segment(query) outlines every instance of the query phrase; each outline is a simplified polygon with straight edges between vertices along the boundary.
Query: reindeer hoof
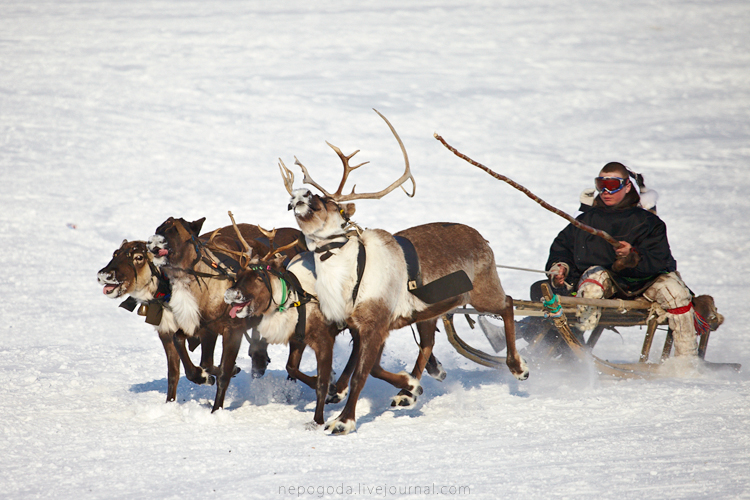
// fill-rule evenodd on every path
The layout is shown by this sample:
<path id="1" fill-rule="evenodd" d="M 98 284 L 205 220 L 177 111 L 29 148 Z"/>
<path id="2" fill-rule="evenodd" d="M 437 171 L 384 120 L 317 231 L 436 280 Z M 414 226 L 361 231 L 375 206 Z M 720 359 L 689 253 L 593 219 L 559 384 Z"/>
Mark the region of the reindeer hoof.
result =
<path id="1" fill-rule="evenodd" d="M 523 381 L 528 379 L 529 375 L 529 370 L 527 365 L 524 359 L 519 356 L 520 362 L 518 363 L 518 367 L 514 369 L 512 367 L 511 371 L 515 377 L 519 380 Z"/>
<path id="2" fill-rule="evenodd" d="M 426 366 L 426 370 L 428 374 L 433 378 L 441 382 L 445 380 L 447 376 L 447 373 L 440 362 L 435 357 L 431 356 Z"/>
<path id="3" fill-rule="evenodd" d="M 319 424 L 313 420 L 305 424 L 304 426 L 306 431 L 316 431 L 320 429 L 322 425 L 323 424 Z"/>
<path id="4" fill-rule="evenodd" d="M 241 372 L 241 368 L 235 365 L 233 370 L 232 377 L 233 377 L 240 373 Z"/>
<path id="5" fill-rule="evenodd" d="M 348 387 L 343 390 L 343 391 L 339 393 L 335 392 L 335 386 L 331 385 L 329 389 L 329 393 L 325 400 L 326 404 L 335 404 L 340 402 L 344 400 L 348 393 Z"/>
<path id="6" fill-rule="evenodd" d="M 216 380 L 215 377 L 206 370 L 201 368 L 199 373 L 192 375 L 192 376 L 186 373 L 186 378 L 192 382 L 198 385 L 214 385 Z"/>
<path id="7" fill-rule="evenodd" d="M 421 386 L 417 386 L 414 393 L 405 389 L 400 391 L 398 395 L 392 398 L 391 407 L 397 409 L 405 409 L 413 407 L 416 403 L 417 399 L 417 396 L 423 394 L 423 389 Z"/>
<path id="8" fill-rule="evenodd" d="M 262 355 L 252 355 L 252 364 L 251 375 L 253 379 L 260 378 L 264 375 L 268 365 L 271 361 L 270 357 L 264 354 Z"/>
<path id="9" fill-rule="evenodd" d="M 344 422 L 338 420 L 334 420 L 327 423 L 325 427 L 325 432 L 329 433 L 333 435 L 345 435 L 353 431 L 356 427 L 356 423 L 352 420 Z"/>

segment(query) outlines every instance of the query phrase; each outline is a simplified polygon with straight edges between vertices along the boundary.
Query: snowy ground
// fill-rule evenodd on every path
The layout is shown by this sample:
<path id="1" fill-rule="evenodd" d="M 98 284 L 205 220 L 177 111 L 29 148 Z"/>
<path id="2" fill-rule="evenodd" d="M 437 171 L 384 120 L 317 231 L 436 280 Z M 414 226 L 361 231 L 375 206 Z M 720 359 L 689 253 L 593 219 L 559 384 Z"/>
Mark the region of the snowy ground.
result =
<path id="1" fill-rule="evenodd" d="M 425 392 L 414 411 L 390 411 L 392 388 L 372 379 L 363 392 L 357 432 L 341 438 L 303 429 L 312 418 L 313 391 L 286 381 L 284 347 L 274 347 L 268 375 L 251 382 L 245 348 L 223 412 L 209 413 L 215 389 L 180 381 L 177 403 L 167 404 L 164 354 L 153 329 L 103 296 L 94 277 L 123 239 L 146 239 L 166 217 L 207 218 L 205 229 L 228 225 L 228 209 L 241 221 L 277 227 L 294 225 L 275 161 L 299 157 L 325 186 L 337 181 L 340 165 L 325 139 L 373 163 L 354 174 L 359 189 L 381 189 L 401 173 L 400 151 L 373 107 L 389 117 L 407 146 L 418 187 L 414 200 L 397 191 L 380 201 L 359 202 L 356 222 L 393 231 L 428 221 L 460 221 L 478 228 L 491 243 L 500 264 L 542 267 L 550 241 L 566 223 L 510 188 L 452 156 L 432 138 L 435 131 L 465 153 L 521 183 L 555 206 L 575 214 L 578 194 L 604 163 L 617 159 L 641 172 L 662 197 L 659 205 L 681 273 L 692 290 L 713 295 L 727 322 L 712 338 L 706 359 L 750 364 L 747 287 L 750 264 L 750 3 L 733 1 L 445 1 L 430 5 L 415 1 L 319 2 L 5 1 L 0 4 L 0 240 L 1 385 L 0 497 L 5 498 L 391 498 L 750 498 L 750 379 L 748 371 L 646 381 L 604 381 L 588 367 L 533 366 L 530 380 L 517 383 L 508 372 L 484 369 L 459 356 L 441 335 L 435 351 L 449 372 L 446 382 L 425 381 Z M 605 335 L 595 353 L 610 360 L 636 360 L 643 330 Z M 417 352 L 410 331 L 393 333 L 384 360 L 388 369 L 409 368 Z M 536 274 L 500 270 L 507 292 L 523 299 Z M 339 370 L 348 349 L 345 335 L 337 344 Z M 303 367 L 313 370 L 311 354 Z"/>

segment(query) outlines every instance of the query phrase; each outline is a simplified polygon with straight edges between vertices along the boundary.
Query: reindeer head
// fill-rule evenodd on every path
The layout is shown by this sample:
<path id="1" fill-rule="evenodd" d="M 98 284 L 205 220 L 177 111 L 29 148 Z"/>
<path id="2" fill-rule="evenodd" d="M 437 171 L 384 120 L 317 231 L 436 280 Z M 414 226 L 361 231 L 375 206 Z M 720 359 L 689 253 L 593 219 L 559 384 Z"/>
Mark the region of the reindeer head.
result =
<path id="1" fill-rule="evenodd" d="M 274 275 L 278 276 L 284 269 L 283 263 L 286 256 L 277 254 L 265 261 L 254 257 L 249 265 L 238 273 L 235 279 L 235 284 L 225 292 L 224 301 L 230 305 L 229 315 L 233 318 L 244 318 L 263 314 L 268 311 L 273 303 L 273 287 L 271 281 Z"/>
<path id="2" fill-rule="evenodd" d="M 152 264 L 152 255 L 148 250 L 145 241 L 130 241 L 124 240 L 120 248 L 115 251 L 110 262 L 97 273 L 98 283 L 103 286 L 104 295 L 113 299 L 128 295 L 149 300 L 149 286 L 153 287 L 159 273 Z"/>
<path id="3" fill-rule="evenodd" d="M 281 160 L 279 166 L 285 186 L 291 197 L 288 208 L 293 211 L 300 228 L 306 236 L 322 239 L 341 232 L 349 223 L 349 218 L 355 213 L 355 204 L 345 202 L 362 199 L 379 199 L 400 186 L 408 196 L 413 197 L 416 186 L 415 181 L 410 172 L 408 157 L 404 146 L 400 138 L 391 124 L 384 116 L 375 110 L 387 124 L 394 135 L 403 153 L 405 164 L 404 174 L 387 188 L 375 193 L 355 193 L 355 185 L 349 195 L 341 194 L 350 173 L 368 162 L 364 162 L 354 166 L 350 166 L 349 161 L 359 150 L 355 151 L 349 155 L 344 155 L 339 148 L 327 142 L 330 147 L 335 151 L 342 161 L 344 170 L 342 179 L 336 192 L 332 194 L 328 192 L 311 178 L 305 166 L 295 156 L 295 164 L 300 167 L 304 175 L 303 183 L 311 185 L 319 190 L 323 196 L 313 194 L 307 189 L 293 189 L 294 175 Z M 407 180 L 411 180 L 413 187 L 411 194 L 402 187 Z"/>
<path id="4" fill-rule="evenodd" d="M 197 239 L 205 219 L 205 217 L 192 222 L 188 222 L 181 218 L 177 219 L 170 217 L 157 228 L 154 235 L 149 238 L 148 243 L 148 248 L 154 255 L 154 265 L 161 266 L 169 264 L 174 265 L 184 259 L 190 248 L 193 248 L 193 242 Z"/>

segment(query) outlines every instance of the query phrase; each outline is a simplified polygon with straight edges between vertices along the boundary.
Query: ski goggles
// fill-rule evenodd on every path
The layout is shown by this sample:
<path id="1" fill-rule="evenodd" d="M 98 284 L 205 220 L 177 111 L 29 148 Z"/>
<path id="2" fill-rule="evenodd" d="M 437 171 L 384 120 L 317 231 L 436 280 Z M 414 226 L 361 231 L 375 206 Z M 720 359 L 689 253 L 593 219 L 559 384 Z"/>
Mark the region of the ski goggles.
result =
<path id="1" fill-rule="evenodd" d="M 627 180 L 622 178 L 616 177 L 595 177 L 595 186 L 598 191 L 612 194 L 617 192 L 621 190 L 625 187 Z"/>

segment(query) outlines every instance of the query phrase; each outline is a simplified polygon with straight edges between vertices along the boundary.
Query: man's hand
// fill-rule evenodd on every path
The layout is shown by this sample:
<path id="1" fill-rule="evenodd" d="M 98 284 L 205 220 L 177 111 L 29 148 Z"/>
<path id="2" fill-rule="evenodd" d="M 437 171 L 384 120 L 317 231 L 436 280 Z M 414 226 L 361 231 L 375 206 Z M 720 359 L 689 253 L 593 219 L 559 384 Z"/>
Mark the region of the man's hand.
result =
<path id="1" fill-rule="evenodd" d="M 615 251 L 618 258 L 625 257 L 631 253 L 632 251 L 632 246 L 627 242 L 623 241 L 619 241 L 620 245 Z"/>
<path id="2" fill-rule="evenodd" d="M 640 256 L 636 250 L 628 243 L 623 241 L 620 241 L 621 246 L 615 250 L 617 258 L 613 264 L 612 270 L 618 273 L 626 269 L 636 267 L 640 261 Z"/>
<path id="3" fill-rule="evenodd" d="M 559 288 L 564 286 L 564 281 L 567 276 L 568 272 L 568 266 L 562 263 L 555 263 L 549 270 L 550 274 L 550 278 L 554 287 Z"/>

